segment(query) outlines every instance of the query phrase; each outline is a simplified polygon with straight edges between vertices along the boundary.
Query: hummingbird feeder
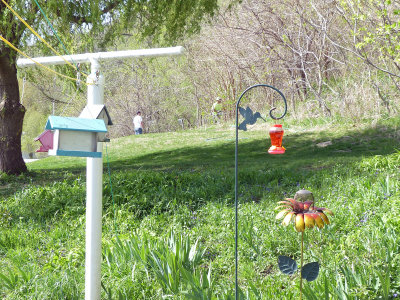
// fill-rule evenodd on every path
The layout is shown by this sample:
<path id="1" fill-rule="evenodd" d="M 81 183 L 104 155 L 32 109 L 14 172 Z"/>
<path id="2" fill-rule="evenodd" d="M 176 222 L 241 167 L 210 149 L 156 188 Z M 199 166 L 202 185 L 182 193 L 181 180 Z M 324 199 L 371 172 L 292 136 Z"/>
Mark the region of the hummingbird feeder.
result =
<path id="1" fill-rule="evenodd" d="M 285 153 L 285 148 L 282 146 L 282 142 L 284 131 L 282 128 L 282 125 L 278 124 L 274 124 L 269 130 L 269 133 L 271 141 L 271 146 L 268 151 L 269 154 L 281 154 Z"/>

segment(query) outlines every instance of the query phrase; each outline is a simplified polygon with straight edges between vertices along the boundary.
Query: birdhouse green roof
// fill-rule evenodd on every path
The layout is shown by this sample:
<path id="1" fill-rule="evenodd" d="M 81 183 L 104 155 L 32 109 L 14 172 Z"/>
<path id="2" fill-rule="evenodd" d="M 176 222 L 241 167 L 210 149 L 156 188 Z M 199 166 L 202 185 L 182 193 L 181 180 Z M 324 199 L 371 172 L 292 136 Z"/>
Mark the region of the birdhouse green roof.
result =
<path id="1" fill-rule="evenodd" d="M 72 117 L 49 116 L 48 120 L 46 124 L 45 129 L 50 130 L 64 130 L 75 131 L 96 132 L 107 132 L 106 125 L 102 119 L 88 119 Z"/>

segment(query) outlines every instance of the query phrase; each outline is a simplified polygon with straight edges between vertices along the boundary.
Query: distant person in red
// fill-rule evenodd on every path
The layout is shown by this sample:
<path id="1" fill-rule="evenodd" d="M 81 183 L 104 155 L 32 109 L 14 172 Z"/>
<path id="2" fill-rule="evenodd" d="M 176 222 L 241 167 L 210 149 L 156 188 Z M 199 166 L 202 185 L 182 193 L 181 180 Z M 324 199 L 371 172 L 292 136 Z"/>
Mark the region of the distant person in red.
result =
<path id="1" fill-rule="evenodd" d="M 143 133 L 143 120 L 141 116 L 141 112 L 139 111 L 138 111 L 136 116 L 134 117 L 133 122 L 135 135 L 138 135 Z"/>

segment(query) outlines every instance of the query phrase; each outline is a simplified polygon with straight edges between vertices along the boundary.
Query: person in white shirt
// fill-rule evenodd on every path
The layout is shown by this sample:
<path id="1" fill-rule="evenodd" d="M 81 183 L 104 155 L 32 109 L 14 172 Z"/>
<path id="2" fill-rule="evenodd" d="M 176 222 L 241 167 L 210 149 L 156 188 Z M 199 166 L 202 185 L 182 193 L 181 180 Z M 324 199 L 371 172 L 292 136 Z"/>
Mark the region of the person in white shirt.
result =
<path id="1" fill-rule="evenodd" d="M 142 134 L 143 132 L 143 120 L 141 116 L 141 112 L 139 111 L 138 111 L 136 116 L 133 119 L 134 129 L 135 135 Z"/>

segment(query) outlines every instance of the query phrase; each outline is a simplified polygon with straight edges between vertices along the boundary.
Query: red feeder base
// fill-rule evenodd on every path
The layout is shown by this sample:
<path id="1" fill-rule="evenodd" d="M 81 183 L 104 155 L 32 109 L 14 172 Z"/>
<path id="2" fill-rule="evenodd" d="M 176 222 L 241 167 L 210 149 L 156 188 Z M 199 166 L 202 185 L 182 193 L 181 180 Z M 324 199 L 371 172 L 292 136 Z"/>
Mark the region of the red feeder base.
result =
<path id="1" fill-rule="evenodd" d="M 285 148 L 283 147 L 271 146 L 268 151 L 269 154 L 284 154 L 285 152 Z"/>

